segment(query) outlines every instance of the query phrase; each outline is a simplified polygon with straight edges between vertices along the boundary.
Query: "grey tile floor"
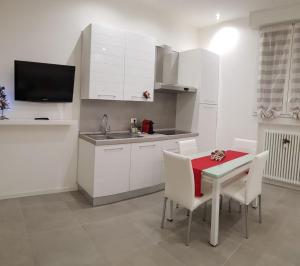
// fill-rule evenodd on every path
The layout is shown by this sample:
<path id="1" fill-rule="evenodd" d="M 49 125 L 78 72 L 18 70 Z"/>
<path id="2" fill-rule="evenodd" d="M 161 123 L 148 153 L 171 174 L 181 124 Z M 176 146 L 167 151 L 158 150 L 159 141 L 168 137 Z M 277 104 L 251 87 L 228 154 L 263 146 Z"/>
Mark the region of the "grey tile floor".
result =
<path id="1" fill-rule="evenodd" d="M 99 266 L 103 265 L 112 266 L 150 266 L 154 265 L 163 266 L 167 265 L 178 266 L 189 265 L 206 266 L 223 265 L 228 266 L 239 265 L 264 266 L 268 265 L 277 266 L 285 266 L 300 265 L 300 192 L 267 185 L 263 186 L 263 224 L 257 224 L 257 210 L 251 209 L 249 216 L 249 228 L 250 236 L 248 240 L 244 239 L 241 234 L 242 222 L 237 205 L 233 205 L 233 213 L 227 213 L 227 200 L 224 201 L 220 219 L 220 244 L 215 249 L 208 244 L 209 230 L 209 222 L 202 222 L 202 209 L 196 210 L 192 227 L 192 240 L 189 248 L 184 245 L 186 225 L 186 211 L 180 208 L 176 210 L 176 216 L 173 223 L 166 223 L 166 228 L 161 231 L 160 226 L 162 199 L 162 192 L 106 206 L 91 208 L 78 192 L 73 192 L 6 200 L 0 201 L 0 266 L 7 266 L 78 266 Z"/>

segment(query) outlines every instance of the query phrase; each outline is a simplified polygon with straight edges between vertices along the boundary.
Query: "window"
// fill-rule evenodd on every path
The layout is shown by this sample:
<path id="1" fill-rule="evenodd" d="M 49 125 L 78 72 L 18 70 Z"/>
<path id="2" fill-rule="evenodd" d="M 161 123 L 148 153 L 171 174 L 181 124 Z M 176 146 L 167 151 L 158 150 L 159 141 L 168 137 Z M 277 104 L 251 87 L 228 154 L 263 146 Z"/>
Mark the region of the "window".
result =
<path id="1" fill-rule="evenodd" d="M 260 44 L 261 48 L 260 59 L 260 72 L 258 89 L 257 94 L 257 103 L 258 115 L 263 119 L 273 119 L 283 114 L 289 114 L 296 119 L 300 119 L 300 23 L 293 24 L 285 24 L 265 27 L 261 29 L 260 36 Z"/>

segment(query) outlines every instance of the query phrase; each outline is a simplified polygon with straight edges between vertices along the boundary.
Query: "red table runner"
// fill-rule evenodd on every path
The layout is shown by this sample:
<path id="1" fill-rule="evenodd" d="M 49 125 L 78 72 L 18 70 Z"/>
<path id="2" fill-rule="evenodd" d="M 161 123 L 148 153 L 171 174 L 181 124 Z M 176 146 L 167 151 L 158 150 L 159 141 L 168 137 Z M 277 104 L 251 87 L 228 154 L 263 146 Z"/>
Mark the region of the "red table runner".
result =
<path id="1" fill-rule="evenodd" d="M 210 155 L 192 160 L 192 165 L 194 174 L 195 188 L 195 195 L 196 197 L 200 197 L 203 195 L 201 191 L 201 183 L 202 171 L 211 167 L 213 167 L 224 163 L 232 160 L 236 159 L 245 155 L 247 155 L 247 153 L 229 150 L 228 150 L 224 153 L 226 154 L 225 158 L 221 161 L 215 161 L 211 159 L 210 160 Z"/>

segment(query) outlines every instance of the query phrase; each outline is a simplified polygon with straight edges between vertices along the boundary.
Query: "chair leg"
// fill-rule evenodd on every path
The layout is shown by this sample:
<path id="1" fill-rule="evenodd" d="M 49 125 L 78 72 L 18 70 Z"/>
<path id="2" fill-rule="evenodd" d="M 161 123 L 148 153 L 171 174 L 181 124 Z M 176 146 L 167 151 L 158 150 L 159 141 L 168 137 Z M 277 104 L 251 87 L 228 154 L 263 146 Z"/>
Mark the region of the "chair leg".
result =
<path id="1" fill-rule="evenodd" d="M 262 200 L 261 195 L 258 196 L 259 206 L 259 222 L 261 225 L 262 221 Z"/>
<path id="2" fill-rule="evenodd" d="M 168 219 L 166 219 L 170 222 L 174 221 L 173 220 L 173 200 L 170 200 L 170 215 Z"/>
<path id="3" fill-rule="evenodd" d="M 243 205 L 239 204 L 239 213 L 243 212 L 242 211 L 242 206 Z"/>
<path id="4" fill-rule="evenodd" d="M 245 238 L 248 239 L 248 205 L 244 205 L 245 219 Z"/>
<path id="5" fill-rule="evenodd" d="M 188 209 L 187 212 L 186 216 L 189 217 L 190 213 L 190 211 Z"/>
<path id="6" fill-rule="evenodd" d="M 163 203 L 163 210 L 162 215 L 161 228 L 164 228 L 165 215 L 167 202 L 167 198 L 165 196 Z"/>
<path id="7" fill-rule="evenodd" d="M 231 213 L 231 198 L 229 198 L 228 207 L 228 212 Z"/>
<path id="8" fill-rule="evenodd" d="M 189 246 L 191 235 L 191 228 L 192 218 L 193 212 L 191 211 L 190 210 L 188 222 L 187 234 L 186 245 Z"/>
<path id="9" fill-rule="evenodd" d="M 220 195 L 220 210 L 222 210 L 223 206 L 223 195 Z"/>
<path id="10" fill-rule="evenodd" d="M 204 205 L 203 219 L 203 222 L 205 222 L 207 217 L 207 202 L 205 202 Z"/>

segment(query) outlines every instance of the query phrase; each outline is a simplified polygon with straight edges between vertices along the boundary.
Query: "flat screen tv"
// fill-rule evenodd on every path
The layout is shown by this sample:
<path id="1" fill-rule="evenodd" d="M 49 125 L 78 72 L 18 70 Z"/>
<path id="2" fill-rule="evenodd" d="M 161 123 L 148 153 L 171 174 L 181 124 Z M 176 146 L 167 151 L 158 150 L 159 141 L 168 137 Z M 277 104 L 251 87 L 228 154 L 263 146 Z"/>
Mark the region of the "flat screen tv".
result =
<path id="1" fill-rule="evenodd" d="M 73 98 L 75 67 L 73 66 L 41 63 L 21 61 L 16 60 L 14 66 L 15 64 L 15 100 L 23 101 L 42 102 L 72 102 Z"/>

